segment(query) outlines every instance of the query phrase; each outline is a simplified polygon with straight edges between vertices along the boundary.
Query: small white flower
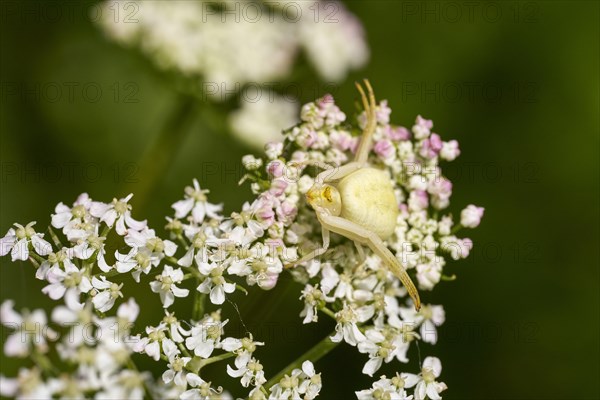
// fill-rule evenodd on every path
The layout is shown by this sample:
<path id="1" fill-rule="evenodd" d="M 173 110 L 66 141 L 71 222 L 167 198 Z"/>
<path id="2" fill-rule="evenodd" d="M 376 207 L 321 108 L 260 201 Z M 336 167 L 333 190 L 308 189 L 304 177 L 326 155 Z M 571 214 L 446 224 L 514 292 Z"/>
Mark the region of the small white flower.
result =
<path id="1" fill-rule="evenodd" d="M 123 369 L 117 373 L 111 374 L 101 374 L 100 376 L 102 380 L 101 383 L 102 390 L 93 397 L 98 400 L 121 399 L 131 399 L 140 400 L 144 399 L 144 383 L 150 379 L 149 373 L 145 372 L 141 373 L 135 370 Z"/>
<path id="2" fill-rule="evenodd" d="M 226 243 L 228 240 L 216 238 L 212 233 L 207 230 L 195 229 L 197 230 L 186 232 L 186 236 L 190 237 L 191 245 L 185 255 L 178 260 L 178 265 L 185 267 L 190 267 L 195 262 L 197 266 L 209 261 L 209 254 L 212 248 L 218 248 Z"/>
<path id="3" fill-rule="evenodd" d="M 362 371 L 365 374 L 371 376 L 379 369 L 384 361 L 388 363 L 394 359 L 398 348 L 394 345 L 396 336 L 391 330 L 386 332 L 375 329 L 370 329 L 365 332 L 366 339 L 358 344 L 358 350 L 362 353 L 369 353 L 369 358 Z"/>
<path id="4" fill-rule="evenodd" d="M 234 245 L 238 245 L 245 246 L 264 235 L 264 229 L 261 223 L 255 219 L 256 208 L 259 202 L 255 201 L 251 206 L 248 202 L 244 202 L 241 213 L 233 212 L 230 218 L 221 223 L 220 228 L 226 235 L 227 238 L 232 241 Z"/>
<path id="5" fill-rule="evenodd" d="M 220 340 L 223 333 L 223 328 L 228 321 L 222 322 L 209 318 L 191 328 L 190 337 L 186 338 L 185 344 L 188 349 L 194 351 L 194 355 L 204 358 L 210 357 L 215 348 L 220 348 Z"/>
<path id="6" fill-rule="evenodd" d="M 236 288 L 235 283 L 228 283 L 223 276 L 224 268 L 214 263 L 201 263 L 199 267 L 200 273 L 206 277 L 196 289 L 201 293 L 210 294 L 210 299 L 211 303 L 219 305 L 225 303 L 225 293 L 229 294 L 234 292 Z"/>
<path id="7" fill-rule="evenodd" d="M 82 193 L 73 204 L 72 208 L 65 205 L 61 202 L 55 208 L 55 214 L 52 215 L 52 220 L 51 225 L 57 229 L 61 229 L 69 241 L 76 241 L 85 238 L 89 233 L 93 232 L 98 220 L 89 213 L 92 202 L 87 193 Z"/>
<path id="8" fill-rule="evenodd" d="M 416 385 L 414 396 L 415 400 L 424 400 L 428 398 L 432 400 L 437 400 L 441 399 L 440 393 L 447 388 L 446 383 L 437 382 L 436 379 L 440 376 L 442 368 L 440 360 L 435 357 L 428 357 L 424 360 L 421 372 L 419 375 L 409 374 L 410 373 L 404 374 L 407 389 Z"/>
<path id="9" fill-rule="evenodd" d="M 106 345 L 112 349 L 121 350 L 122 340 L 125 340 L 129 335 L 134 323 L 139 315 L 140 309 L 134 298 L 130 298 L 127 302 L 120 304 L 117 310 L 116 317 L 105 317 L 101 318 L 96 316 L 92 318 L 94 322 L 98 327 L 99 331 L 103 333 L 100 337 Z M 75 315 L 81 315 L 81 311 Z M 83 304 L 79 306 L 83 308 Z M 108 332 L 112 332 L 109 336 Z M 87 328 L 85 325 L 83 329 Z"/>
<path id="10" fill-rule="evenodd" d="M 336 319 L 338 322 L 335 328 L 336 334 L 330 339 L 334 342 L 339 342 L 343 339 L 347 343 L 353 346 L 367 339 L 359 329 L 356 322 L 363 322 L 367 320 L 362 316 L 348 303 L 344 303 L 344 308 L 336 314 Z"/>
<path id="11" fill-rule="evenodd" d="M 460 155 L 460 151 L 458 143 L 455 139 L 447 142 L 443 142 L 441 151 L 440 152 L 440 157 L 447 161 L 452 161 Z"/>
<path id="12" fill-rule="evenodd" d="M 105 312 L 111 309 L 118 297 L 123 297 L 121 290 L 123 283 L 119 284 L 108 281 L 104 276 L 92 277 L 92 285 L 96 292 L 92 299 L 92 302 L 97 310 L 101 312 Z"/>
<path id="13" fill-rule="evenodd" d="M 278 276 L 283 270 L 283 264 L 273 247 L 260 242 L 248 250 L 243 248 L 232 251 L 229 258 L 225 261 L 228 265 L 227 270 L 229 274 L 246 277 L 246 281 L 248 285 L 257 285 L 266 290 L 270 289 L 277 281 Z"/>
<path id="14" fill-rule="evenodd" d="M 55 263 L 48 271 L 46 275 L 46 280 L 50 283 L 42 289 L 42 292 L 48 295 L 51 299 L 56 300 L 62 298 L 67 290 L 74 289 L 76 292 L 87 293 L 91 290 L 93 286 L 89 279 L 84 273 L 84 272 L 77 268 L 73 262 L 66 257 L 62 262 L 64 268 L 60 268 L 59 264 Z"/>
<path id="15" fill-rule="evenodd" d="M 351 301 L 354 295 L 354 288 L 352 284 L 352 276 L 349 272 L 344 272 L 339 275 L 339 281 L 333 295 L 334 298 L 338 298 L 344 300 L 349 300 Z M 366 263 L 368 263 L 370 258 L 368 258 Z"/>
<path id="16" fill-rule="evenodd" d="M 170 313 L 165 310 L 165 316 L 162 321 L 168 326 L 170 335 L 173 341 L 177 343 L 180 343 L 184 341 L 184 336 L 189 336 L 190 332 L 184 329 L 181 325 L 181 321 L 175 317 L 174 313 Z"/>
<path id="17" fill-rule="evenodd" d="M 441 250 L 445 251 L 450 253 L 450 257 L 454 260 L 464 259 L 468 257 L 473 247 L 473 243 L 471 239 L 465 238 L 460 239 L 454 236 L 446 236 L 441 238 Z"/>
<path id="18" fill-rule="evenodd" d="M 116 230 L 119 235 L 123 236 L 127 234 L 127 227 L 137 230 L 142 230 L 146 225 L 146 221 L 138 221 L 132 218 L 131 213 L 131 205 L 127 203 L 134 196 L 130 193 L 127 197 L 119 199 L 113 199 L 112 203 L 92 202 L 90 209 L 90 214 L 100 219 L 101 222 L 105 222 L 107 226 L 112 227 L 116 223 Z"/>
<path id="19" fill-rule="evenodd" d="M 7 397 L 13 397 L 17 399 L 49 399 L 53 398 L 53 390 L 44 380 L 39 369 L 36 367 L 30 369 L 20 368 L 17 378 L 7 378 L 0 374 L 0 395 Z"/>
<path id="20" fill-rule="evenodd" d="M 15 223 L 16 230 L 12 228 L 10 228 L 5 236 L 0 241 L 0 256 L 4 256 L 10 252 L 11 254 L 12 261 L 20 260 L 25 261 L 29 258 L 29 247 L 30 245 L 37 254 L 41 256 L 46 256 L 52 251 L 52 247 L 49 242 L 45 241 L 43 238 L 44 235 L 40 233 L 36 233 L 33 227 L 37 222 L 31 222 L 24 227 L 22 225 Z"/>
<path id="21" fill-rule="evenodd" d="M 143 247 L 144 248 L 132 248 L 128 254 L 122 254 L 115 250 L 115 269 L 120 273 L 126 273 L 132 271 L 132 276 L 136 282 L 140 282 L 140 278 L 142 273 L 147 275 L 153 266 L 157 266 L 160 262 L 160 258 L 156 255 L 152 254 L 147 248 Z"/>
<path id="22" fill-rule="evenodd" d="M 133 351 L 140 352 L 144 352 L 156 361 L 160 360 L 161 350 L 161 344 L 166 338 L 165 332 L 166 328 L 165 324 L 161 323 L 156 327 L 146 327 L 146 332 L 147 336 L 140 339 L 133 343 L 132 347 Z"/>
<path id="23" fill-rule="evenodd" d="M 250 171 L 253 171 L 259 169 L 262 165 L 263 163 L 261 158 L 258 158 L 251 154 L 248 154 L 242 157 L 242 163 L 244 167 L 245 168 Z"/>
<path id="24" fill-rule="evenodd" d="M 164 240 L 156 236 L 155 231 L 146 227 L 142 231 L 129 230 L 124 239 L 125 243 L 132 248 L 140 248 L 144 247 L 154 254 L 160 255 L 162 259 L 162 255 L 173 256 L 177 249 L 177 245 L 169 240 Z"/>
<path id="25" fill-rule="evenodd" d="M 265 153 L 268 159 L 271 160 L 277 159 L 282 153 L 283 151 L 283 143 L 279 141 L 274 141 L 266 144 L 264 148 L 265 149 Z"/>
<path id="26" fill-rule="evenodd" d="M 405 374 L 397 375 L 391 379 L 386 378 L 386 376 L 382 376 L 378 381 L 374 382 L 371 389 L 364 390 L 355 392 L 358 400 L 377 400 L 381 399 L 400 400 L 413 400 L 413 395 L 408 395 L 404 389 L 405 385 Z"/>
<path id="27" fill-rule="evenodd" d="M 453 226 L 453 221 L 451 216 L 445 216 L 441 218 L 441 219 L 438 223 L 438 231 L 440 235 L 445 236 L 450 235 L 452 226 Z"/>
<path id="28" fill-rule="evenodd" d="M 59 335 L 47 326 L 47 320 L 46 315 L 43 310 L 39 309 L 30 313 L 26 311 L 22 314 L 17 313 L 14 309 L 14 301 L 10 300 L 5 300 L 0 307 L 0 322 L 7 327 L 15 331 L 6 340 L 4 344 L 4 351 L 5 355 L 15 357 L 24 357 L 30 354 L 31 349 L 44 353 L 48 350 L 47 339 L 52 340 L 56 340 Z"/>
<path id="29" fill-rule="evenodd" d="M 187 383 L 193 388 L 186 391 L 180 395 L 180 400 L 226 400 L 226 396 L 220 396 L 222 389 L 220 388 L 216 389 L 211 387 L 211 383 L 205 381 L 196 374 L 192 373 L 188 373 L 186 376 Z"/>
<path id="30" fill-rule="evenodd" d="M 313 287 L 312 285 L 308 284 L 302 292 L 302 296 L 299 298 L 304 300 L 304 309 L 300 312 L 300 317 L 304 317 L 303 324 L 307 324 L 313 322 L 318 322 L 318 314 L 317 312 L 318 308 L 324 304 L 324 297 L 323 292 L 319 289 L 317 285 Z"/>
<path id="31" fill-rule="evenodd" d="M 250 392 L 248 396 L 248 400 L 268 400 L 264 392 L 263 394 L 263 390 L 267 390 L 261 386 L 258 386 L 253 389 Z"/>
<path id="32" fill-rule="evenodd" d="M 423 305 L 419 311 L 417 311 L 412 307 L 400 308 L 400 313 L 404 322 L 414 324 L 415 327 L 420 326 L 420 335 L 423 341 L 433 344 L 437 343 L 437 326 L 441 326 L 445 320 L 445 313 L 442 305 Z"/>
<path id="33" fill-rule="evenodd" d="M 321 381 L 321 376 L 315 372 L 312 362 L 308 360 L 303 362 L 302 369 L 294 369 L 290 375 L 286 375 L 276 384 L 271 389 L 271 394 L 268 400 L 304 399 L 311 400 L 315 398 L 320 391 L 322 386 Z M 300 395 L 304 395 L 302 398 Z"/>
<path id="34" fill-rule="evenodd" d="M 484 207 L 478 207 L 474 205 L 469 205 L 461 211 L 461 225 L 468 228 L 475 228 L 479 225 L 484 213 Z"/>
<path id="35" fill-rule="evenodd" d="M 176 285 L 182 282 L 184 277 L 183 273 L 180 268 L 174 270 L 171 266 L 165 265 L 162 274 L 156 276 L 156 280 L 150 283 L 151 289 L 154 293 L 159 293 L 164 308 L 170 307 L 173 303 L 175 297 L 187 297 L 189 293 L 189 290 L 180 288 Z"/>
<path id="36" fill-rule="evenodd" d="M 180 352 L 175 343 L 169 339 L 164 339 L 162 343 L 163 350 L 169 361 L 167 367 L 170 368 L 162 374 L 163 381 L 167 384 L 171 382 L 178 386 L 182 386 L 186 387 L 187 385 L 185 366 L 190 362 L 191 358 L 189 357 L 181 357 Z"/>
<path id="37" fill-rule="evenodd" d="M 68 337 L 70 338 L 69 345 L 73 347 L 77 347 L 85 342 L 91 345 L 95 344 L 95 338 L 90 336 L 87 331 L 94 320 L 94 313 L 91 303 L 83 304 L 79 302 L 80 294 L 75 291 L 71 290 L 66 292 L 64 298 L 65 306 L 57 306 L 52 311 L 51 320 L 63 326 L 71 327 Z"/>
<path id="38" fill-rule="evenodd" d="M 251 358 L 246 364 L 240 366 L 236 365 L 239 369 L 234 369 L 229 365 L 227 365 L 227 371 L 228 375 L 232 377 L 237 378 L 241 377 L 241 383 L 243 387 L 247 387 L 251 384 L 255 386 L 260 386 L 267 381 L 265 378 L 262 364 L 257 360 L 255 358 Z"/>
<path id="39" fill-rule="evenodd" d="M 433 261 L 427 264 L 419 264 L 416 266 L 417 272 L 417 279 L 419 284 L 419 288 L 427 290 L 431 290 L 440 281 L 442 272 L 442 264 Z"/>
<path id="40" fill-rule="evenodd" d="M 322 387 L 321 374 L 316 372 L 313 363 L 309 360 L 305 360 L 302 365 L 302 372 L 301 376 L 304 380 L 300 386 L 300 393 L 305 393 L 304 400 L 312 400 L 318 396 Z"/>
<path id="41" fill-rule="evenodd" d="M 301 399 L 300 394 L 300 381 L 298 377 L 302 372 L 299 368 L 292 371 L 291 375 L 286 375 L 276 384 L 271 387 L 271 392 L 269 400 L 274 400 Z"/>
<path id="42" fill-rule="evenodd" d="M 96 255 L 96 260 L 98 263 L 98 267 L 105 273 L 111 270 L 113 266 L 109 266 L 105 260 L 105 243 L 106 237 L 99 236 L 98 231 L 99 227 L 95 226 L 92 231 L 87 234 L 84 239 L 78 239 L 76 245 L 72 248 L 73 256 L 78 259 L 91 261 L 92 256 Z"/>
<path id="43" fill-rule="evenodd" d="M 335 269 L 330 263 L 323 263 L 321 269 L 321 274 L 322 278 L 320 282 L 320 285 L 324 294 L 329 294 L 331 290 L 337 286 L 340 281 L 340 276 Z"/>
<path id="44" fill-rule="evenodd" d="M 222 205 L 211 204 L 207 200 L 206 194 L 210 191 L 201 189 L 197 179 L 193 179 L 193 187 L 187 186 L 185 189 L 185 199 L 178 201 L 171 206 L 175 211 L 175 217 L 179 219 L 187 217 L 190 212 L 192 213 L 192 221 L 196 223 L 201 224 L 206 216 L 217 219 L 221 218 L 218 213 L 222 210 Z"/>
<path id="45" fill-rule="evenodd" d="M 250 337 L 246 337 L 241 339 L 231 338 L 226 338 L 222 340 L 220 345 L 223 350 L 237 354 L 235 361 L 235 365 L 239 368 L 246 365 L 250 360 L 257 346 L 262 346 L 265 344 L 262 342 L 257 342 L 253 340 L 252 335 Z"/>

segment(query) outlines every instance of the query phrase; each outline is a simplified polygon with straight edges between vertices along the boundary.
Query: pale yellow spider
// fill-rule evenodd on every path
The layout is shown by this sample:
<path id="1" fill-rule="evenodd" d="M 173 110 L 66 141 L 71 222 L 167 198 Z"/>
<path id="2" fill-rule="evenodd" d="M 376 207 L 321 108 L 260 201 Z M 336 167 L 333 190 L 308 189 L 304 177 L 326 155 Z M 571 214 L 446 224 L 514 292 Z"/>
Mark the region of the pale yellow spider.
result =
<path id="1" fill-rule="evenodd" d="M 379 256 L 395 276 L 397 276 L 406 288 L 414 303 L 416 309 L 420 310 L 420 300 L 418 292 L 405 269 L 383 242 L 394 233 L 399 211 L 397 202 L 389 176 L 383 171 L 370 166 L 367 162 L 376 125 L 376 103 L 374 93 L 369 81 L 365 80 L 368 96 L 357 82 L 356 86 L 360 92 L 367 119 L 365 127 L 353 161 L 338 168 L 329 166 L 315 178 L 315 183 L 306 194 L 306 199 L 315 211 L 322 228 L 323 246 L 311 252 L 294 263 L 296 264 L 310 260 L 321 255 L 329 248 L 330 232 L 334 232 L 354 241 L 361 258 L 364 259 L 364 253 L 361 245 L 366 244 L 373 252 Z M 307 162 L 303 164 L 324 165 L 317 162 Z"/>

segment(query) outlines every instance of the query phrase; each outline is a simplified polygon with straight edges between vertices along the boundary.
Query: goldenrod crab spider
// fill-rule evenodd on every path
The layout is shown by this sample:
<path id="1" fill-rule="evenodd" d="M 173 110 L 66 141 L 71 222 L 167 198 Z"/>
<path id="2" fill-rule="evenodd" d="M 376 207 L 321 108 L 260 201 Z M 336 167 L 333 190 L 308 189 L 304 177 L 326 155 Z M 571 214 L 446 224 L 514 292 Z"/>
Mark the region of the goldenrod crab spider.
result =
<path id="1" fill-rule="evenodd" d="M 360 84 L 356 84 L 361 96 L 367 119 L 354 161 L 339 167 L 324 166 L 325 170 L 316 176 L 314 185 L 306 193 L 307 202 L 312 206 L 322 227 L 323 245 L 295 262 L 297 264 L 308 261 L 325 253 L 329 246 L 330 232 L 342 235 L 354 242 L 358 250 L 360 257 L 364 259 L 364 253 L 361 245 L 365 244 L 380 257 L 390 270 L 405 286 L 414 303 L 415 309 L 420 310 L 420 300 L 418 292 L 406 270 L 384 243 L 394 232 L 399 211 L 397 202 L 389 176 L 383 171 L 368 165 L 368 157 L 371 147 L 372 139 L 376 126 L 376 102 L 373 90 L 368 80 L 364 80 L 368 97 Z M 301 164 L 314 164 L 323 167 L 323 163 L 309 161 Z"/>

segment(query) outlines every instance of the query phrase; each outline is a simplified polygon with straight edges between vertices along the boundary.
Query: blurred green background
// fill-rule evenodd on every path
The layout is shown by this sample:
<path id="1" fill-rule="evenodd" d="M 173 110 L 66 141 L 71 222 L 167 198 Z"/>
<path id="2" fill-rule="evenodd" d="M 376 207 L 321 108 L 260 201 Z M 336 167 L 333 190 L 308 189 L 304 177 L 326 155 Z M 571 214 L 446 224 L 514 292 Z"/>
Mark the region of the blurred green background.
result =
<path id="1" fill-rule="evenodd" d="M 437 355 L 443 362 L 442 380 L 450 387 L 444 398 L 562 399 L 599 398 L 599 174 L 599 2 L 590 1 L 474 2 L 354 1 L 345 3 L 363 21 L 372 53 L 369 65 L 332 90 L 343 110 L 351 112 L 356 96 L 352 81 L 368 76 L 380 99 L 389 99 L 393 122 L 410 127 L 417 113 L 432 119 L 443 139 L 458 139 L 463 154 L 445 170 L 455 185 L 450 209 L 456 216 L 469 202 L 487 208 L 481 227 L 467 234 L 476 244 L 470 258 L 447 267 L 459 279 L 440 284 L 434 293 L 425 293 L 425 302 L 445 304 L 447 319 L 436 346 L 420 346 L 421 357 Z M 135 207 L 143 199 L 134 197 L 134 214 L 161 232 L 171 204 L 182 196 L 183 189 L 195 176 L 211 193 L 212 202 L 224 202 L 227 214 L 250 198 L 249 189 L 236 186 L 241 174 L 240 157 L 250 151 L 221 129 L 222 121 L 206 122 L 207 106 L 199 101 L 193 107 L 189 123 L 181 123 L 186 133 L 172 163 L 158 176 L 138 163 L 163 129 L 180 97 L 167 78 L 144 57 L 108 41 L 97 27 L 82 16 L 83 4 L 54 2 L 63 10 L 74 9 L 73 18 L 47 19 L 25 9 L 40 3 L 2 1 L 1 76 L 2 85 L 0 230 L 4 233 L 14 222 L 38 221 L 38 228 L 47 226 L 55 205 L 62 200 L 69 205 L 80 192 L 88 192 L 94 199 L 108 201 L 155 181 L 140 209 Z M 249 301 L 237 294 L 242 319 L 255 337 L 270 344 L 257 354 L 271 375 L 334 328 L 324 317 L 317 325 L 301 326 L 298 284 L 288 284 Z M 342 345 L 316 365 L 325 382 L 322 398 L 351 398 L 352 391 L 369 387 L 373 381 L 359 372 L 367 358 Z M 6 256 L 1 259 L 1 298 L 15 298 L 18 308 L 50 306 L 28 263 L 11 264 Z M 300 74 L 303 103 L 323 94 L 313 72 Z M 156 295 L 142 300 L 157 311 L 139 324 L 156 323 L 163 313 Z M 222 308 L 231 318 L 229 334 L 243 332 L 231 303 Z M 26 91 L 36 85 L 50 91 L 60 86 L 61 94 L 36 97 Z M 228 388 L 233 382 L 219 368 L 207 377 Z M 1 373 L 13 376 L 20 361 L 2 358 Z M 417 368 L 418 352 L 411 348 L 409 371 Z M 393 374 L 389 364 L 378 372 Z M 93 102 L 98 86 L 103 94 Z M 125 297 L 137 294 L 129 287 Z"/>

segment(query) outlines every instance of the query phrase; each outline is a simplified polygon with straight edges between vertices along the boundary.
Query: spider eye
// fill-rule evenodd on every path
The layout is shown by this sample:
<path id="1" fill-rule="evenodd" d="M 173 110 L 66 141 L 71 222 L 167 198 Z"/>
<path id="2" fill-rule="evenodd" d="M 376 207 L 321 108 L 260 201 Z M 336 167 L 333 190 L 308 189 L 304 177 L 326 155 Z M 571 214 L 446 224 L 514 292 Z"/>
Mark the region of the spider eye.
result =
<path id="1" fill-rule="evenodd" d="M 327 186 L 323 191 L 323 195 L 329 203 L 333 201 L 331 193 L 331 187 Z"/>

